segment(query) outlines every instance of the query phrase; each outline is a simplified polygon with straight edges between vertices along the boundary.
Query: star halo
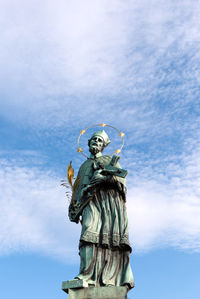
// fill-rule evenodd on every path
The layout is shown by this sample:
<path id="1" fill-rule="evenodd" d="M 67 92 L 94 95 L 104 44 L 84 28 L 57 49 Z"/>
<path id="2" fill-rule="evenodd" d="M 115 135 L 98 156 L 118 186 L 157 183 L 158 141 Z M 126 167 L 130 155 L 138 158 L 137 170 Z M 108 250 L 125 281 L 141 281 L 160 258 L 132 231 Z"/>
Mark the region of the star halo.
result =
<path id="1" fill-rule="evenodd" d="M 80 142 L 80 137 L 85 134 L 85 132 L 89 129 L 97 126 L 104 127 L 109 127 L 117 131 L 118 135 L 120 136 L 122 140 L 122 144 L 120 148 L 115 150 L 116 151 L 110 154 L 107 155 L 111 156 L 115 154 L 120 154 L 124 145 L 124 136 L 125 134 L 113 126 L 103 123 L 102 124 L 98 124 L 92 125 L 86 128 L 87 129 L 82 129 L 80 132 L 80 134 L 77 141 L 77 151 L 81 154 L 87 158 L 88 158 L 87 155 L 86 156 L 83 152 L 83 149 L 81 148 L 79 144 Z"/>

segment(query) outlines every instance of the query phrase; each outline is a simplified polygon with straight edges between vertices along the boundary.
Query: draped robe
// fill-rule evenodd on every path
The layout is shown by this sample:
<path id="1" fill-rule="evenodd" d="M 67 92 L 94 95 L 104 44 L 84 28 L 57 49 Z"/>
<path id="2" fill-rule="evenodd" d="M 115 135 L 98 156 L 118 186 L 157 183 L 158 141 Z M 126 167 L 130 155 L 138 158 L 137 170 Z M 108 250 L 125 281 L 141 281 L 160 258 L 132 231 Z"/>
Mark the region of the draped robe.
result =
<path id="1" fill-rule="evenodd" d="M 82 213 L 81 221 L 82 227 L 79 246 L 80 264 L 80 271 L 76 278 L 86 280 L 90 286 L 127 286 L 129 289 L 134 287 L 134 282 L 132 272 L 130 265 L 130 256 L 131 248 L 128 235 L 128 221 L 126 207 L 125 203 L 126 199 L 126 182 L 124 178 L 113 176 L 108 176 L 105 182 L 96 185 L 94 195 L 84 209 Z M 94 160 L 90 159 L 86 160 L 81 166 L 77 178 L 78 186 L 74 192 L 73 196 L 73 200 L 76 205 L 82 198 L 82 189 L 90 184 L 91 179 L 94 173 L 94 163 L 101 162 L 105 165 L 109 164 L 111 160 L 111 156 L 102 156 Z M 116 167 L 120 168 L 119 162 Z"/>

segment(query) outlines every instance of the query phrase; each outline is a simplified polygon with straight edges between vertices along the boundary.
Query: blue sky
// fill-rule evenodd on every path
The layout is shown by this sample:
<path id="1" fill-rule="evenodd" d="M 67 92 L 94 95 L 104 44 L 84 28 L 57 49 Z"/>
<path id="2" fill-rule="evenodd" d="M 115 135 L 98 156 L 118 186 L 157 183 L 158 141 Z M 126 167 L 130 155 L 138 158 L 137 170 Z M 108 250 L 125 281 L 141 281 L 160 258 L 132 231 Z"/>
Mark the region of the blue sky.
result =
<path id="1" fill-rule="evenodd" d="M 0 264 L 1 298 L 6 299 L 58 298 L 67 298 L 60 289 L 61 281 L 73 278 L 78 273 L 79 261 L 77 249 L 80 227 L 67 219 L 68 202 L 59 182 L 65 177 L 68 163 L 71 159 L 76 173 L 84 158 L 76 152 L 76 143 L 80 130 L 96 123 L 106 123 L 114 126 L 125 133 L 125 144 L 120 161 L 121 165 L 129 171 L 127 182 L 128 186 L 127 205 L 129 215 L 130 237 L 133 246 L 132 265 L 137 287 L 129 293 L 129 298 L 176 299 L 199 298 L 200 240 L 200 116 L 200 103 L 199 99 L 200 85 L 200 24 L 199 20 L 200 6 L 199 1 L 146 0 L 124 1 L 119 0 L 53 1 L 49 0 L 11 1 L 0 0 L 0 7 L 0 148 Z M 112 142 L 106 152 L 110 153 L 121 145 L 114 131 L 109 130 L 109 135 Z M 94 130 L 89 130 L 80 143 L 87 152 L 87 139 Z"/>

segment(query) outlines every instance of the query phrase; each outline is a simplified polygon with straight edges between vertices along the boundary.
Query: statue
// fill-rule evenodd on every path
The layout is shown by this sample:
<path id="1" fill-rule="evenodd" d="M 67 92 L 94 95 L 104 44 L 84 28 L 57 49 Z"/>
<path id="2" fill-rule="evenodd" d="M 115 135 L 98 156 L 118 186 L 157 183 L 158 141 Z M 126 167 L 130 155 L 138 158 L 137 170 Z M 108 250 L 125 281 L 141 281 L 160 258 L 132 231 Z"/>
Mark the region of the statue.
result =
<path id="1" fill-rule="evenodd" d="M 121 168 L 118 161 L 119 157 L 115 155 L 111 157 L 107 155 L 102 155 L 104 148 L 109 145 L 110 140 L 106 132 L 104 130 L 94 133 L 88 141 L 90 156 L 81 166 L 73 186 L 73 190 L 71 202 L 69 206 L 69 219 L 74 222 L 78 223 L 80 221 L 82 228 L 79 245 L 80 263 L 80 272 L 74 279 L 81 280 L 87 283 L 88 287 L 107 286 L 126 286 L 127 291 L 134 287 L 134 283 L 132 271 L 130 265 L 130 258 L 131 248 L 128 235 L 128 221 L 126 209 L 126 179 L 127 171 Z M 71 168 L 71 164 L 68 171 L 69 176 Z"/>

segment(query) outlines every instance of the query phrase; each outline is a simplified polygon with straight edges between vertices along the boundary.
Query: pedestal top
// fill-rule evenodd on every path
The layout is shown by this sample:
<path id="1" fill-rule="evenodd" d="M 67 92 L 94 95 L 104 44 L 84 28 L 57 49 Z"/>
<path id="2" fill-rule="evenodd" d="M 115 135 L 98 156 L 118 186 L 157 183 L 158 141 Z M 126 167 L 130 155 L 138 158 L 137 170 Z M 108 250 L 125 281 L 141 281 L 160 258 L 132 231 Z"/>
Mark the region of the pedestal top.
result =
<path id="1" fill-rule="evenodd" d="M 87 288 L 88 287 L 88 283 L 86 281 L 79 279 L 73 279 L 75 280 L 70 280 L 62 282 L 62 290 L 66 292 L 67 294 L 68 292 L 69 291 L 67 290 L 72 289 Z"/>

